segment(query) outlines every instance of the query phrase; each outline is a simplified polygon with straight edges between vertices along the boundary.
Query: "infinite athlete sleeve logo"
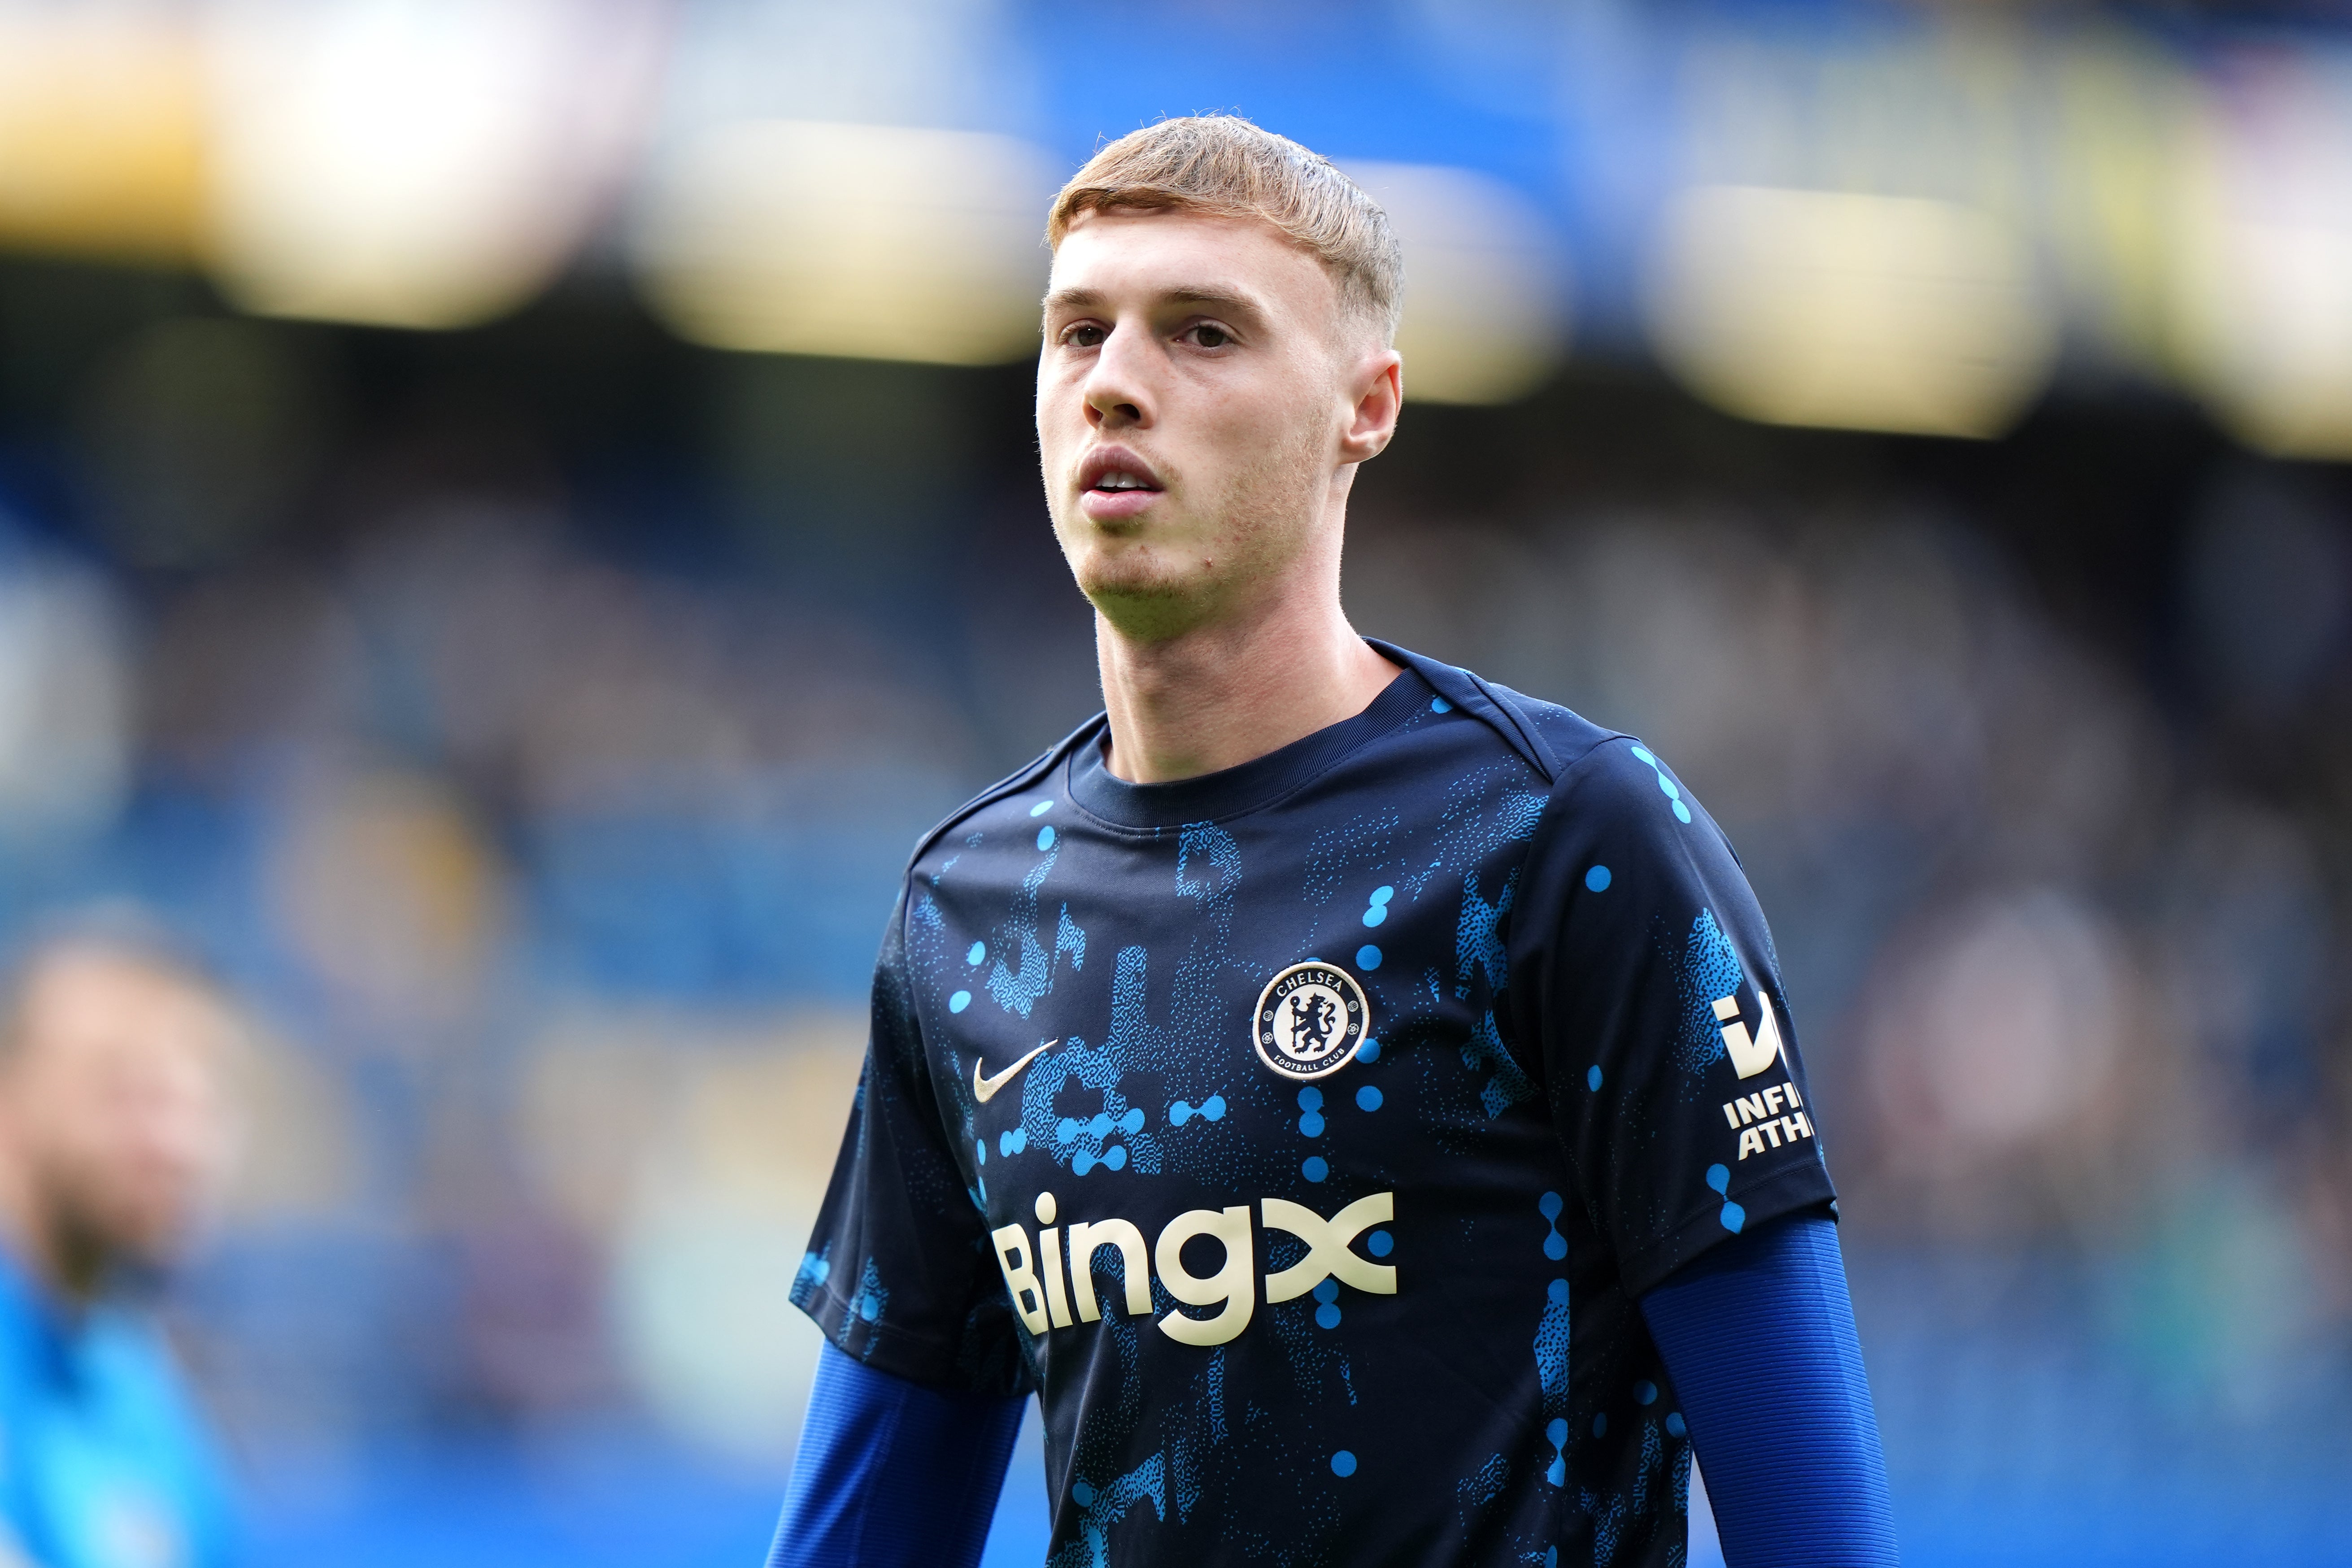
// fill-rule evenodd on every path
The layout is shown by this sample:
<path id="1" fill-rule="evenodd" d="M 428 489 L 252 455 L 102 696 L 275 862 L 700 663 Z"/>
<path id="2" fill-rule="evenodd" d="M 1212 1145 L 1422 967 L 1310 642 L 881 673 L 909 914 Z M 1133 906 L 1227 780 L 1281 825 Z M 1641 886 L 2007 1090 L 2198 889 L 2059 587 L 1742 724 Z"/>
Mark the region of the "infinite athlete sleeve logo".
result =
<path id="1" fill-rule="evenodd" d="M 1310 1079 L 1334 1073 L 1352 1059 L 1369 1030 L 1369 1005 L 1356 979 L 1335 965 L 1311 962 L 1291 966 L 1276 974 L 1262 992 L 1254 1015 L 1253 1036 L 1258 1056 L 1268 1068 L 1287 1079 Z"/>
<path id="2" fill-rule="evenodd" d="M 1736 994 L 1717 999 L 1711 1005 L 1730 1060 L 1739 1079 L 1746 1079 L 1766 1071 L 1778 1061 L 1785 1061 L 1785 1053 L 1769 994 L 1757 987 L 1760 1008 L 1759 1026 L 1752 1038 L 1742 1018 Z"/>
<path id="3" fill-rule="evenodd" d="M 1740 1133 L 1737 1158 L 1741 1161 L 1773 1149 L 1815 1136 L 1792 1077 L 1787 1081 L 1725 1103 L 1722 1108 L 1729 1126 Z M 1741 1081 L 1751 1079 L 1779 1064 L 1786 1068 L 1785 1049 L 1777 1024 L 1770 994 L 1757 987 L 1759 1008 L 1759 1027 L 1752 1038 L 1742 1018 L 1736 994 L 1717 999 L 1712 1005 L 1730 1061 Z"/>

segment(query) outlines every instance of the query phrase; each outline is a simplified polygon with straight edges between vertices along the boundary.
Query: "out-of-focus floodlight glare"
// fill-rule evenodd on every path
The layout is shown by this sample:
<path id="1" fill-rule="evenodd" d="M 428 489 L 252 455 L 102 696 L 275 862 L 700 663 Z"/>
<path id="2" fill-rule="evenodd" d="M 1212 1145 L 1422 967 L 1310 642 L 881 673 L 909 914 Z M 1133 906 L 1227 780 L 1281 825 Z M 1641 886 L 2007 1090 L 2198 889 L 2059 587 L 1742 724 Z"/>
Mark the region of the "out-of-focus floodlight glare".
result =
<path id="1" fill-rule="evenodd" d="M 717 126 L 688 142 L 656 169 L 632 232 L 633 258 L 642 289 L 658 316 L 688 340 L 718 348 L 961 364 L 1006 363 L 1034 353 L 1047 255 L 1041 241 L 1045 211 L 1056 184 L 1052 159 L 1034 145 L 995 134 L 815 121 L 756 120 Z"/>
<path id="2" fill-rule="evenodd" d="M 2352 67 L 2322 71 L 2305 61 L 2280 61 L 2222 82 L 2210 95 L 2201 164 L 2183 184 L 2178 321 L 2187 373 L 2238 438 L 2258 450 L 2283 457 L 2352 459 Z"/>
<path id="3" fill-rule="evenodd" d="M 184 262 L 195 247 L 203 181 L 203 91 L 198 48 L 190 29 L 163 26 L 152 13 L 0 0 L 0 240 L 12 247 L 134 260 Z"/>
<path id="4" fill-rule="evenodd" d="M 1501 183 L 1468 170 L 1429 165 L 1350 163 L 1346 171 L 1386 209 L 1404 249 L 1406 271 L 1405 307 L 1396 345 L 1404 356 L 1407 394 L 1415 400 L 1472 405 L 1507 403 L 1533 392 L 1555 369 L 1567 350 L 1569 332 L 1567 268 L 1561 250 L 1530 202 Z"/>
<path id="5" fill-rule="evenodd" d="M 226 0 L 215 15 L 213 39 L 211 256 L 219 282 L 237 304 L 257 313 L 414 328 L 456 328 L 491 319 L 522 303 L 551 278 L 578 243 L 632 138 L 653 56 L 652 11 L 625 0 Z"/>
<path id="6" fill-rule="evenodd" d="M 1994 437 L 2009 427 L 2048 381 L 2056 350 L 2057 325 L 2037 286 L 2027 242 L 1987 212 L 1947 202 L 1830 191 L 1723 185 L 1687 190 L 1668 207 L 1654 256 L 1647 304 L 1650 335 L 1669 369 L 1696 393 L 1730 412 L 1767 423 L 1973 437 Z"/>

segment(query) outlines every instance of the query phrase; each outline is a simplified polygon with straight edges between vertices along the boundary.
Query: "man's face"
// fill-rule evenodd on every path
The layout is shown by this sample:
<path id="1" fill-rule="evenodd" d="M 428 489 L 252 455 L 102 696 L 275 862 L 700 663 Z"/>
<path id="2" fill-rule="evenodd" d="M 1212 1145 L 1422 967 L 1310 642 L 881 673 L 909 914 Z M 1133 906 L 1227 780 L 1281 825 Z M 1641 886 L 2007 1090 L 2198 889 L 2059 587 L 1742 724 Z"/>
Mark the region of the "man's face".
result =
<path id="1" fill-rule="evenodd" d="M 14 1053 L 0 1070 L 0 1132 L 20 1144 L 37 1205 L 59 1242 L 84 1253 L 153 1266 L 168 1261 L 194 1226 L 226 1170 L 231 1136 L 223 1080 L 235 1026 L 218 1001 L 184 979 L 122 954 L 68 950 L 40 963 L 24 994 Z"/>
<path id="2" fill-rule="evenodd" d="M 1336 544 L 1323 527 L 1361 455 L 1346 444 L 1368 376 L 1377 380 L 1383 350 L 1342 303 L 1337 282 L 1320 261 L 1263 222 L 1180 213 L 1082 212 L 1055 253 L 1045 313 L 1036 404 L 1043 473 L 1056 533 L 1082 591 L 1111 622 L 1137 637 L 1166 637 L 1220 617 L 1320 543 Z"/>

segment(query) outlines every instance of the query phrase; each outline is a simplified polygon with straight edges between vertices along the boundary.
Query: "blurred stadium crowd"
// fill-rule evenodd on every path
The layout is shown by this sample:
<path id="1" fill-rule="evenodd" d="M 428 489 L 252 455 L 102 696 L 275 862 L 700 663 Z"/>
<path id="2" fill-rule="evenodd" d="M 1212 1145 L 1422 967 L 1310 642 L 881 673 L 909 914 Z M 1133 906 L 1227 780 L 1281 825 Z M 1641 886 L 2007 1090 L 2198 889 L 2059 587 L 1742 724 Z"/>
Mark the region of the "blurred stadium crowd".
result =
<path id="1" fill-rule="evenodd" d="M 1 165 L 0 483 L 0 925 L 131 900 L 187 932 L 252 1007 L 251 1148 L 216 1239 L 174 1305 L 191 1359 L 253 1479 L 270 1561 L 538 1562 L 548 1542 L 498 1512 L 534 1488 L 576 1517 L 572 1563 L 751 1561 L 794 1436 L 815 1339 L 783 1301 L 856 1077 L 863 988 L 902 858 L 922 827 L 1093 711 L 1090 633 L 1037 504 L 1024 378 L 1042 196 L 1100 132 L 1223 102 L 1360 164 L 1408 230 L 1408 388 L 1437 395 L 1360 487 L 1345 593 L 1359 626 L 1643 734 L 1732 833 L 1772 920 L 1843 1199 L 1862 1326 L 1913 1562 L 2184 1562 L 2338 1552 L 2352 1485 L 2352 484 L 2311 457 L 2352 453 L 2352 55 L 2319 23 L 1935 18 L 1868 7 L 1399 6 L 1328 48 L 1327 7 L 1217 7 L 1135 32 L 1165 70 L 1110 88 L 1049 47 L 1094 25 L 1051 5 L 314 5 L 249 4 L 0 6 L 0 81 L 72 85 L 0 100 L 0 147 L 72 147 L 50 183 Z M 2000 435 L 1988 446 L 1772 426 Z M 1237 43 L 1213 65 L 1178 48 L 1186 26 Z M 917 169 L 931 205 L 867 200 Z M 198 70 L 191 17 L 231 29 Z M 1363 80 L 1409 112 L 1366 117 Z"/>
<path id="2" fill-rule="evenodd" d="M 2261 1435 L 2284 1426 L 2339 1444 L 2352 1304 L 2352 1165 L 2347 1163 L 2341 761 L 2316 714 L 2341 700 L 2351 556 L 2341 489 L 2220 463 L 2189 500 L 2160 623 L 2131 626 L 2123 648 L 2070 620 L 1967 509 L 1902 489 L 1803 504 L 1765 492 L 1525 519 L 1521 531 L 1402 531 L 1357 557 L 1354 601 L 1368 623 L 1570 700 L 1646 737 L 1706 794 L 1763 896 L 1817 1074 L 1867 1346 L 1898 1486 L 1954 1499 L 1956 1530 L 1992 1496 L 2050 1499 L 2053 1514 L 2158 1515 L 2216 1552 L 2241 1536 L 2202 1534 L 2211 1490 L 2341 1492 L 2340 1458 L 2299 1465 Z M 2120 1544 L 2094 1527 L 2064 1549 L 2098 1555 Z"/>
<path id="3" fill-rule="evenodd" d="M 581 489 L 522 435 L 358 422 L 304 495 L 241 539 L 195 519 L 268 476 L 236 455 L 249 427 L 309 407 L 316 390 L 260 383 L 232 417 L 219 368 L 302 331 L 176 315 L 134 330 L 77 395 L 91 472 L 125 475 L 175 453 L 154 510 L 94 510 L 87 532 L 11 518 L 0 752 L 12 918 L 96 898 L 134 897 L 197 934 L 261 1019 L 253 1152 L 221 1238 L 183 1305 L 199 1364 L 239 1444 L 288 1504 L 406 1449 L 666 1430 L 751 1478 L 776 1475 L 796 1424 L 814 1332 L 781 1305 L 854 1079 L 869 956 L 906 847 L 933 817 L 1092 708 L 1088 626 L 1025 495 L 1018 374 L 700 364 L 766 462 L 708 493 Z M 1917 1500 L 2105 1486 L 2126 1513 L 2152 1505 L 2151 1475 L 2273 1492 L 2339 1486 L 2352 1273 L 2343 962 L 2347 761 L 2329 719 L 2352 693 L 2352 518 L 2337 475 L 2250 464 L 2206 437 L 2160 465 L 2183 493 L 2151 516 L 2079 515 L 2090 583 L 1948 485 L 1874 456 L 1873 437 L 1805 437 L 1740 472 L 1681 451 L 1760 439 L 1603 376 L 1501 415 L 1434 413 L 1408 426 L 1394 482 L 1368 472 L 1346 588 L 1358 624 L 1642 732 L 1706 797 L 1741 850 L 1771 914 L 1845 1198 L 1848 1239 L 1893 1461 Z M 946 483 L 882 456 L 902 441 L 956 440 L 953 418 L 839 451 L 803 426 L 802 400 L 865 375 L 883 407 L 972 406 L 1013 437 Z M 815 545 L 770 515 L 858 470 L 916 485 L 937 511 L 909 522 L 896 495 L 845 508 L 847 535 Z M 2082 463 L 2019 460 L 2020 482 L 2072 495 Z M 193 391 L 153 370 L 193 340 L 208 356 Z M 2310 1439 L 2286 1454 L 2252 1436 L 2285 1425 Z"/>

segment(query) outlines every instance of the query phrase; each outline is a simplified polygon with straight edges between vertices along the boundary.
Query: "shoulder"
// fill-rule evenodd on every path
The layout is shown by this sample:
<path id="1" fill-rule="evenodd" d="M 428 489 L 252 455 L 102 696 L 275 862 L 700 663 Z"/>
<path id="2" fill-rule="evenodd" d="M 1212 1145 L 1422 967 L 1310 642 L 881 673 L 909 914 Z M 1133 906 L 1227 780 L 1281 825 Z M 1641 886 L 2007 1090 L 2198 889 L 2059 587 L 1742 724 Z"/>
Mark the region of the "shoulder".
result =
<path id="1" fill-rule="evenodd" d="M 1485 723 L 1502 742 L 1555 786 L 1598 749 L 1612 740 L 1631 740 L 1615 731 L 1595 724 L 1564 706 L 1524 694 L 1467 670 L 1374 639 L 1372 645 L 1391 660 L 1414 671 L 1435 691 L 1439 700 Z"/>
<path id="2" fill-rule="evenodd" d="M 1084 744 L 1099 734 L 1107 717 L 1099 712 L 1019 769 L 978 792 L 921 836 L 909 857 L 907 876 L 912 878 L 932 854 L 995 807 L 1043 782 Z"/>
<path id="3" fill-rule="evenodd" d="M 106 1383 L 115 1399 L 151 1410 L 176 1421 L 187 1418 L 186 1393 L 177 1363 L 161 1327 L 148 1312 L 135 1307 L 109 1303 L 91 1309 L 80 1332 L 79 1361 Z"/>
<path id="4" fill-rule="evenodd" d="M 1549 758 L 1551 781 L 1556 787 L 1624 777 L 1622 763 L 1635 754 L 1649 755 L 1637 738 L 1593 722 L 1563 705 L 1523 694 L 1496 682 L 1485 684 L 1501 708 L 1513 714 L 1538 740 Z"/>
<path id="5" fill-rule="evenodd" d="M 77 1356 L 89 1395 L 105 1405 L 108 1420 L 124 1443 L 123 1457 L 174 1498 L 191 1563 L 221 1562 L 236 1531 L 235 1500 L 210 1424 L 161 1323 L 145 1305 L 119 1302 L 100 1303 L 85 1319 Z"/>
<path id="6" fill-rule="evenodd" d="M 1519 692 L 1471 672 L 1379 643 L 1382 653 L 1417 671 L 1443 699 L 1479 719 L 1549 782 L 1549 801 L 1537 836 L 1538 851 L 1600 831 L 1617 837 L 1630 834 L 1663 848 L 1696 836 L 1709 852 L 1730 852 L 1727 841 L 1668 764 L 1638 737 L 1591 721 L 1565 706 Z"/>
<path id="7" fill-rule="evenodd" d="M 1637 735 L 1599 725 L 1562 705 L 1533 698 L 1492 682 L 1486 683 L 1500 707 L 1512 713 L 1537 737 L 1551 759 L 1550 776 L 1553 798 L 1587 812 L 1634 816 L 1664 831 L 1671 826 L 1663 820 L 1669 816 L 1685 828 L 1699 823 L 1697 803 L 1668 764 Z"/>

